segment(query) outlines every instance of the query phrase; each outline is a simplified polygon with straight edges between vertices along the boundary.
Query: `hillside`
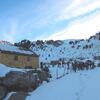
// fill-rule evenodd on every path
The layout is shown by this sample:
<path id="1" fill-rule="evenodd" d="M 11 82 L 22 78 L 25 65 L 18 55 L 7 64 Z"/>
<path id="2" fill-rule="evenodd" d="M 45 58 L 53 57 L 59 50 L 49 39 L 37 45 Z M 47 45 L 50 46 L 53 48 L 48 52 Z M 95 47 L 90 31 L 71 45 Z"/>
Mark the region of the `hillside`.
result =
<path id="1" fill-rule="evenodd" d="M 47 40 L 45 41 L 39 40 L 32 42 L 28 40 L 22 40 L 21 42 L 17 43 L 15 43 L 15 46 L 20 46 L 29 48 L 36 52 L 40 57 L 40 61 L 42 62 L 49 63 L 54 60 L 57 60 L 62 59 L 67 60 L 71 58 L 72 59 L 80 58 L 83 59 L 91 59 L 89 58 L 93 59 L 95 55 L 96 56 L 100 56 L 100 33 L 96 33 L 93 37 L 92 35 L 89 39 L 83 40 L 85 39 L 79 40 L 55 40 L 57 41 L 51 40 Z"/>
<path id="2" fill-rule="evenodd" d="M 38 54 L 40 55 L 40 61 L 47 62 L 49 62 L 53 60 L 64 59 L 66 60 L 70 58 L 75 58 L 73 59 L 80 58 L 86 58 L 84 59 L 88 58 L 86 59 L 90 58 L 94 58 L 92 57 L 95 56 L 100 55 L 100 40 L 97 38 L 89 38 L 91 39 L 83 40 L 72 40 L 56 41 L 45 41 L 42 45 L 40 41 L 40 44 L 37 44 L 37 42 L 32 43 L 36 46 L 33 46 L 33 51 L 34 51 Z M 97 36 L 96 34 L 95 36 Z M 100 37 L 100 34 L 99 35 Z"/>
<path id="3" fill-rule="evenodd" d="M 21 47 L 22 47 L 27 50 L 28 49 L 37 53 L 40 57 L 40 63 L 41 61 L 43 65 L 41 68 L 41 62 L 40 65 L 41 69 L 40 68 L 36 71 L 39 73 L 33 72 L 36 70 L 25 69 L 11 68 L 2 64 L 0 64 L 0 71 L 1 69 L 0 76 L 0 83 L 2 87 L 2 84 L 6 84 L 6 88 L 9 89 L 9 87 L 8 83 L 10 83 L 12 90 L 7 93 L 6 92 L 6 97 L 4 92 L 3 96 L 4 100 L 8 100 L 8 98 L 18 97 L 19 98 L 21 97 L 27 98 L 23 100 L 33 100 L 33 98 L 36 100 L 86 100 L 100 100 L 99 92 L 100 90 L 99 86 L 100 78 L 99 80 L 100 72 L 100 68 L 99 70 L 100 64 L 100 33 L 98 33 L 93 36 L 92 35 L 89 39 L 83 40 L 85 39 L 79 40 L 73 40 L 75 39 L 69 40 L 55 40 L 57 41 L 52 40 L 48 40 L 44 41 L 40 40 L 34 41 L 32 42 L 28 40 L 22 40 L 22 41 L 18 43 L 12 44 L 6 41 L 1 41 L 0 44 L 0 48 L 2 49 L 9 50 L 13 50 L 17 52 L 20 48 Z M 38 83 L 38 88 L 33 92 L 27 91 L 27 95 L 24 91 L 22 94 L 18 90 L 14 90 L 17 86 L 20 90 L 19 86 L 23 87 L 24 86 L 25 86 L 30 89 L 30 85 L 27 84 L 33 83 L 31 85 L 35 84 L 36 83 Z M 42 67 L 45 68 L 45 67 L 49 68 L 49 74 L 51 74 L 51 76 L 46 76 L 45 80 L 45 76 L 43 72 L 40 76 L 39 74 L 42 73 L 39 71 L 43 70 Z M 41 85 L 40 85 L 39 81 L 42 76 L 43 79 Z M 24 53 L 28 53 L 26 51 L 20 50 L 20 52 Z M 11 84 L 14 84 L 14 89 L 13 89 Z M 15 84 L 20 84 L 20 85 L 15 86 L 17 85 Z M 20 79 L 22 81 L 17 81 Z M 5 91 L 4 85 L 3 86 L 3 87 Z M 49 77 L 53 76 L 52 77 L 52 78 Z M 16 77 L 13 76 L 15 75 Z M 31 80 L 29 81 L 26 80 Z M 37 88 L 37 84 L 36 85 Z"/>

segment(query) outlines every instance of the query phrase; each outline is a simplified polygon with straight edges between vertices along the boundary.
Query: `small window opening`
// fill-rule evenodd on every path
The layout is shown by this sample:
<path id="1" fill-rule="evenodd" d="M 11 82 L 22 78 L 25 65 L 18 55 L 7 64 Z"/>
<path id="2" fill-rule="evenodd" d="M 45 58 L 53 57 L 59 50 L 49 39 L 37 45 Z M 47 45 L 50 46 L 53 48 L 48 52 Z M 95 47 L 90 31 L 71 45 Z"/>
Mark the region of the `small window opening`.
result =
<path id="1" fill-rule="evenodd" d="M 18 56 L 14 56 L 14 60 L 17 61 L 18 61 Z"/>
<path id="2" fill-rule="evenodd" d="M 31 61 L 31 58 L 29 57 L 27 57 L 27 61 Z"/>

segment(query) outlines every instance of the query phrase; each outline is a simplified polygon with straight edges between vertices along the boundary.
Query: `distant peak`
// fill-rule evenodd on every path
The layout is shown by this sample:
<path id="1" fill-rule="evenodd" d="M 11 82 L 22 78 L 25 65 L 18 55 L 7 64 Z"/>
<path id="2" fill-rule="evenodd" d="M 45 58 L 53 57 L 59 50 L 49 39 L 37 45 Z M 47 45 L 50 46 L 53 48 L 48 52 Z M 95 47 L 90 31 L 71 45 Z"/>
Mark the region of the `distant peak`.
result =
<path id="1" fill-rule="evenodd" d="M 1 39 L 0 44 L 4 44 L 13 45 L 13 44 L 7 41 L 2 40 Z"/>

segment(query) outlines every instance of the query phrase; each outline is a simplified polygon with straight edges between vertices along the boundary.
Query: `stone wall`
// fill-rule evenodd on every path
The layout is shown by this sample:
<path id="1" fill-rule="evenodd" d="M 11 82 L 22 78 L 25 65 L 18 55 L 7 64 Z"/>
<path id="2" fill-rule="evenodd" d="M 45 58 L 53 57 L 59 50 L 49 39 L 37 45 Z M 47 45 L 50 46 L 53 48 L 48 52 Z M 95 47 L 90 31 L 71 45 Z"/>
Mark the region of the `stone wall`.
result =
<path id="1" fill-rule="evenodd" d="M 0 63 L 4 64 L 8 66 L 15 67 L 22 67 L 20 68 L 25 67 L 30 67 L 35 68 L 39 67 L 39 57 L 30 56 L 22 55 L 11 54 L 7 53 L 9 54 L 1 53 L 0 54 Z M 18 60 L 13 59 L 15 58 L 13 57 L 18 56 Z M 30 59 L 28 62 L 28 57 Z"/>

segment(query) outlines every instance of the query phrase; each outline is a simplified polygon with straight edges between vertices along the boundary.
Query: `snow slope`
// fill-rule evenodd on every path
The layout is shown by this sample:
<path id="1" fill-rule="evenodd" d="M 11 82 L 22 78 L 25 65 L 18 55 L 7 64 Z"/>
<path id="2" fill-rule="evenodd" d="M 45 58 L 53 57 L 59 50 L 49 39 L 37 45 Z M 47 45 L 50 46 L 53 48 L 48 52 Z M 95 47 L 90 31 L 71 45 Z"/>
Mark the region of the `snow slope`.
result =
<path id="1" fill-rule="evenodd" d="M 48 45 L 47 42 L 44 42 L 42 50 L 39 46 L 40 45 L 36 45 L 35 41 L 34 43 L 33 50 L 34 51 L 39 55 L 40 55 L 40 61 L 48 63 L 54 60 L 62 59 L 66 59 L 73 58 L 73 59 L 80 58 L 90 59 L 91 58 L 92 60 L 93 56 L 100 56 L 100 40 L 96 39 L 91 39 L 88 43 L 88 40 L 82 40 L 84 41 L 78 40 L 66 40 L 62 41 L 63 43 L 57 47 L 53 45 L 48 44 L 50 45 Z M 82 49 L 87 45 L 93 45 L 93 47 L 86 49 Z M 72 42 L 78 41 L 77 43 L 73 45 L 74 44 L 69 44 L 70 41 L 74 41 Z"/>
<path id="2" fill-rule="evenodd" d="M 17 92 L 11 92 L 7 94 L 7 96 L 2 100 L 9 100 L 9 99 L 11 96 L 12 95 Z"/>
<path id="3" fill-rule="evenodd" d="M 99 87 L 100 83 L 100 68 L 95 68 L 94 70 L 86 71 L 82 71 L 75 73 L 69 74 L 62 78 L 58 80 L 56 80 L 47 84 L 42 85 L 35 91 L 31 93 L 30 94 L 26 99 L 27 100 L 34 100 L 32 99 L 37 100 L 100 100 L 100 85 Z"/>

